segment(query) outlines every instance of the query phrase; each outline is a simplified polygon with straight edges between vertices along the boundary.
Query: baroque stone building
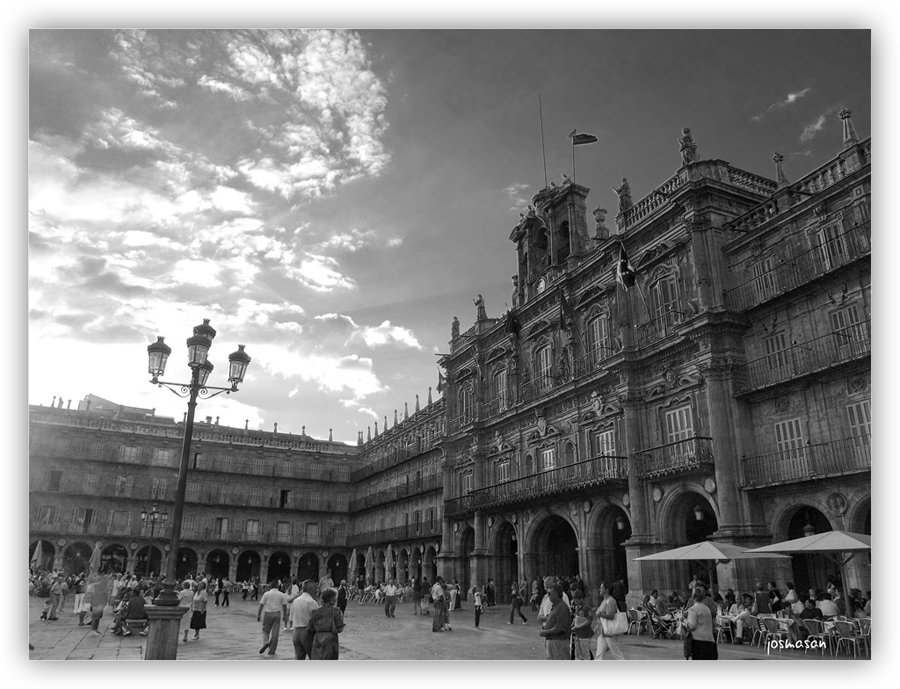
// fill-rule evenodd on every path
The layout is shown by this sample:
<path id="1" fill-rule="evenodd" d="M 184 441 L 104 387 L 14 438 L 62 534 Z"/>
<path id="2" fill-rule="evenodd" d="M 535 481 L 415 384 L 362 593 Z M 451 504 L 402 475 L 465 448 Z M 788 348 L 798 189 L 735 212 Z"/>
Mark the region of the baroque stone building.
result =
<path id="1" fill-rule="evenodd" d="M 750 548 L 833 528 L 870 533 L 870 140 L 859 141 L 847 110 L 841 112 L 843 147 L 831 161 L 791 183 L 777 153 L 773 181 L 716 159 L 701 159 L 689 129 L 681 137 L 681 166 L 650 193 L 633 203 L 628 181 L 622 181 L 614 230 L 605 226 L 606 209 L 594 210 L 594 228 L 587 227 L 587 188 L 568 179 L 540 190 L 511 233 L 517 265 L 510 313 L 489 319 L 479 294 L 474 325 L 463 333 L 454 318 L 443 398 L 399 415 L 353 446 L 300 436 L 198 424 L 195 435 L 179 570 L 224 573 L 233 579 L 320 576 L 329 568 L 337 578 L 458 578 L 463 590 L 492 576 L 502 596 L 510 581 L 547 574 L 580 574 L 594 588 L 601 578 L 624 577 L 633 603 L 649 589 L 685 589 L 692 572 L 686 563 L 636 562 L 637 557 L 711 537 Z M 152 502 L 172 502 L 183 426 L 151 412 L 107 405 L 107 410 L 31 407 L 31 549 L 39 538 L 54 567 L 78 567 L 99 541 L 105 562 L 135 570 L 165 571 L 167 532 L 156 528 L 155 540 L 136 516 Z M 715 568 L 718 586 L 746 590 L 760 577 L 820 588 L 838 569 L 822 557 L 796 556 L 789 560 L 732 562 Z M 849 568 L 850 586 L 869 589 L 868 559 L 856 557 Z"/>
<path id="2" fill-rule="evenodd" d="M 602 578 L 624 577 L 633 601 L 650 588 L 684 590 L 691 576 L 687 563 L 635 562 L 638 557 L 712 537 L 748 548 L 835 528 L 870 533 L 870 220 L 870 141 L 858 141 L 847 110 L 841 112 L 845 143 L 836 158 L 791 184 L 776 153 L 776 182 L 748 172 L 719 159 L 697 159 L 693 137 L 682 149 L 682 167 L 646 196 L 632 204 L 628 182 L 622 179 L 615 233 L 603 226 L 604 208 L 593 214 L 598 223 L 591 237 L 585 220 L 588 189 L 569 180 L 542 189 L 511 233 L 518 264 L 512 312 L 492 320 L 480 311 L 473 328 L 452 338 L 450 353 L 439 362 L 446 369 L 448 429 L 443 441 L 445 502 L 442 561 L 444 571 L 466 583 L 491 577 L 502 583 L 548 574 L 581 575 L 594 585 Z M 717 584 L 747 591 L 759 577 L 794 580 L 799 588 L 820 587 L 839 569 L 822 558 L 797 557 L 778 568 L 759 560 L 717 566 Z M 851 585 L 868 589 L 869 575 L 864 557 L 850 570 Z"/>

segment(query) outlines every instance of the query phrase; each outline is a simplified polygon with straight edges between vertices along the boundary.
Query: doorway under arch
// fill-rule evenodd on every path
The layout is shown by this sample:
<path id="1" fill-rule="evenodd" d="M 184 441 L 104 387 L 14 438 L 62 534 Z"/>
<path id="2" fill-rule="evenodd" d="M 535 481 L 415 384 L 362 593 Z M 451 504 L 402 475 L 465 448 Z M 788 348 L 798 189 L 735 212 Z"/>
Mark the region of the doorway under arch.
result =
<path id="1" fill-rule="evenodd" d="M 90 558 L 92 551 L 91 547 L 85 543 L 80 541 L 71 544 L 67 547 L 63 554 L 62 570 L 65 575 L 74 574 L 79 574 L 87 571 Z"/>
<path id="2" fill-rule="evenodd" d="M 677 497 L 667 512 L 667 522 L 664 526 L 664 532 L 672 548 L 701 542 L 709 539 L 718 529 L 717 517 L 707 498 L 693 491 L 686 491 Z M 710 569 L 688 562 L 667 562 L 666 571 L 668 575 L 665 587 L 675 589 L 681 594 L 695 575 L 701 580 L 717 589 L 717 573 L 715 565 Z"/>
<path id="3" fill-rule="evenodd" d="M 267 578 L 269 582 L 277 580 L 284 580 L 290 578 L 290 567 L 291 563 L 289 555 L 282 551 L 277 551 L 270 556 L 268 564 Z"/>
<path id="4" fill-rule="evenodd" d="M 840 588 L 842 587 L 840 567 L 823 555 L 811 553 L 791 553 L 795 590 L 805 592 L 812 588 L 824 592 L 830 579 Z M 788 522 L 786 540 L 801 538 L 816 533 L 824 533 L 832 530 L 832 526 L 825 515 L 816 508 L 800 504 Z"/>
<path id="5" fill-rule="evenodd" d="M 261 559 L 258 553 L 254 551 L 244 551 L 238 556 L 236 575 L 236 580 L 240 582 L 247 581 L 251 581 L 259 578 L 260 574 Z"/>
<path id="6" fill-rule="evenodd" d="M 159 575 L 161 570 L 162 553 L 156 546 L 148 545 L 138 551 L 135 566 L 135 573 L 139 573 L 143 576 L 148 577 L 153 573 Z"/>
<path id="7" fill-rule="evenodd" d="M 538 574 L 543 577 L 548 575 L 559 576 L 575 576 L 579 573 L 578 541 L 573 527 L 563 518 L 557 515 L 550 515 L 538 529 L 532 541 L 534 545 L 532 549 L 536 557 L 535 562 Z"/>
<path id="8" fill-rule="evenodd" d="M 212 579 L 227 578 L 229 573 L 230 565 L 230 556 L 224 549 L 215 549 L 208 554 L 206 564 L 206 572 Z"/>
<path id="9" fill-rule="evenodd" d="M 620 578 L 625 585 L 627 593 L 630 588 L 628 580 L 628 561 L 624 544 L 631 536 L 631 525 L 627 514 L 621 507 L 611 506 L 600 517 L 598 523 L 598 539 L 600 546 L 599 570 L 597 574 L 600 580 L 613 581 Z"/>
<path id="10" fill-rule="evenodd" d="M 41 543 L 42 553 L 39 561 L 34 566 L 39 570 L 51 570 L 55 555 L 56 550 L 54 546 L 50 541 L 42 540 L 33 542 L 29 549 L 29 563 L 31 563 L 33 557 L 39 541 Z"/>
<path id="11" fill-rule="evenodd" d="M 184 547 L 179 548 L 176 564 L 176 578 L 182 580 L 190 574 L 195 575 L 199 574 L 198 569 L 198 565 L 199 559 L 197 554 L 193 549 Z"/>
<path id="12" fill-rule="evenodd" d="M 297 575 L 298 581 L 302 581 L 309 579 L 318 582 L 319 578 L 318 569 L 319 571 L 319 557 L 314 553 L 310 552 L 302 555 L 298 564 Z"/>
<path id="13" fill-rule="evenodd" d="M 122 544 L 112 544 L 103 549 L 101 553 L 101 560 L 99 570 L 102 573 L 124 573 L 128 564 L 128 551 Z"/>
<path id="14" fill-rule="evenodd" d="M 473 527 L 467 526 L 460 540 L 460 544 L 458 568 L 460 585 L 463 591 L 469 591 L 473 585 L 471 569 L 471 554 L 475 548 L 475 533 Z"/>
<path id="15" fill-rule="evenodd" d="M 328 558 L 326 568 L 331 571 L 332 578 L 336 586 L 343 580 L 352 583 L 348 576 L 348 564 L 347 559 L 342 553 L 334 553 Z"/>
<path id="16" fill-rule="evenodd" d="M 509 602 L 511 593 L 511 584 L 519 581 L 518 555 L 519 551 L 517 534 L 514 526 L 508 521 L 502 524 L 497 534 L 495 545 L 496 550 L 495 571 L 496 582 L 495 586 L 497 599 L 501 602 Z"/>

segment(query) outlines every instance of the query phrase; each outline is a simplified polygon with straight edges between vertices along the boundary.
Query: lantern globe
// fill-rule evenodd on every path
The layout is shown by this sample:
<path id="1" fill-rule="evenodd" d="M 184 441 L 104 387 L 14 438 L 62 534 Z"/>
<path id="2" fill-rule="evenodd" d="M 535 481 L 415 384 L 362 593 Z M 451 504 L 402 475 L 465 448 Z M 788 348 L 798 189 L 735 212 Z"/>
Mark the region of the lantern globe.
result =
<path id="1" fill-rule="evenodd" d="M 251 359 L 244 350 L 245 345 L 239 344 L 238 350 L 229 355 L 229 375 L 228 380 L 235 386 L 242 383 Z"/>
<path id="2" fill-rule="evenodd" d="M 205 386 L 210 374 L 214 370 L 214 365 L 207 360 L 200 365 L 199 382 L 200 386 Z"/>
<path id="3" fill-rule="evenodd" d="M 155 378 L 161 377 L 164 373 L 168 357 L 171 353 L 171 349 L 164 341 L 164 337 L 158 336 L 157 342 L 153 343 L 147 347 L 149 364 L 148 369 L 150 374 Z"/>

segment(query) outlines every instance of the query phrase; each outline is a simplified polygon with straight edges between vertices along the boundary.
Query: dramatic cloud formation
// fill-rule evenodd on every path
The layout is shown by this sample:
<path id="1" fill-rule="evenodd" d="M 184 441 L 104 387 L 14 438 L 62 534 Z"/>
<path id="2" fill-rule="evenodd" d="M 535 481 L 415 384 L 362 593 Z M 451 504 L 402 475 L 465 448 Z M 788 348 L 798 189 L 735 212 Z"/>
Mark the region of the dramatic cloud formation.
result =
<path id="1" fill-rule="evenodd" d="M 759 114 L 752 117 L 750 121 L 758 122 L 762 120 L 766 114 L 776 111 L 795 104 L 798 100 L 807 94 L 813 89 L 810 87 L 806 87 L 800 91 L 787 94 L 786 98 L 784 100 L 773 103 L 769 105 L 765 112 Z"/>
<path id="2" fill-rule="evenodd" d="M 800 141 L 804 143 L 809 143 L 815 138 L 824 130 L 826 122 L 826 113 L 817 117 L 815 121 L 805 127 L 800 136 Z"/>

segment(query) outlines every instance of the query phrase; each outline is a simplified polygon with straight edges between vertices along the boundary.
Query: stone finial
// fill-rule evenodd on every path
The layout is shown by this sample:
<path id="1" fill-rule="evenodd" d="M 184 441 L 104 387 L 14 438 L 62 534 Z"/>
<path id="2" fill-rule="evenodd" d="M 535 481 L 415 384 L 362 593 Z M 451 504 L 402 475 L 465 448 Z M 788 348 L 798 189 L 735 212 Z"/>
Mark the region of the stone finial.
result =
<path id="1" fill-rule="evenodd" d="M 682 158 L 682 165 L 689 165 L 697 160 L 697 147 L 693 139 L 691 131 L 688 127 L 684 127 L 682 131 L 682 136 L 678 139 L 680 146 L 680 150 Z"/>
<path id="2" fill-rule="evenodd" d="M 305 436 L 306 434 L 305 428 L 306 428 L 304 424 L 302 427 L 302 435 Z"/>
<path id="3" fill-rule="evenodd" d="M 427 402 L 430 406 L 432 403 L 432 388 L 430 385 L 428 388 L 428 395 Z"/>
<path id="4" fill-rule="evenodd" d="M 839 116 L 843 125 L 843 144 L 845 148 L 857 144 L 859 141 L 856 131 L 851 119 L 852 111 L 847 108 L 842 108 L 839 113 Z"/>
<path id="5" fill-rule="evenodd" d="M 777 188 L 780 189 L 789 185 L 789 182 L 786 176 L 783 165 L 784 156 L 776 151 L 773 155 L 773 160 L 776 166 L 776 176 Z"/>
<path id="6" fill-rule="evenodd" d="M 273 435 L 277 435 L 278 429 L 278 424 L 276 421 L 274 424 L 274 428 Z"/>
<path id="7" fill-rule="evenodd" d="M 420 411 L 419 395 L 417 393 L 415 396 L 416 400 L 415 409 L 416 412 Z"/>
<path id="8" fill-rule="evenodd" d="M 215 425 L 216 426 L 218 426 L 220 421 L 220 416 L 216 416 Z M 153 411 L 155 416 L 155 408 Z"/>
<path id="9" fill-rule="evenodd" d="M 377 438 L 379 433 L 378 430 L 378 426 L 377 419 L 374 423 L 374 437 L 376 437 Z"/>
<path id="10" fill-rule="evenodd" d="M 398 424 L 398 411 L 395 407 L 394 414 L 394 426 L 395 428 Z"/>
<path id="11" fill-rule="evenodd" d="M 451 339 L 456 340 L 459 336 L 460 326 L 460 322 L 457 316 L 454 316 L 452 321 L 451 328 Z"/>
<path id="12" fill-rule="evenodd" d="M 333 442 L 333 437 L 332 433 L 333 429 L 329 428 L 329 442 Z"/>
<path id="13" fill-rule="evenodd" d="M 247 431 L 248 429 L 249 423 L 249 419 L 245 419 L 245 429 L 243 430 Z"/>
<path id="14" fill-rule="evenodd" d="M 367 426 L 367 436 L 366 438 L 367 442 L 372 440 L 371 426 Z"/>
<path id="15" fill-rule="evenodd" d="M 609 235 L 609 230 L 605 223 L 606 216 L 608 212 L 605 208 L 599 207 L 593 210 L 593 215 L 595 222 L 595 238 L 600 239 L 606 239 Z"/>
<path id="16" fill-rule="evenodd" d="M 388 429 L 388 419 L 387 415 L 384 415 L 384 425 L 383 427 L 385 433 Z"/>
<path id="17" fill-rule="evenodd" d="M 71 409 L 71 400 L 70 398 L 67 402 L 66 410 Z"/>
<path id="18" fill-rule="evenodd" d="M 358 432 L 358 437 L 357 442 L 358 446 L 363 444 L 363 433 L 360 429 Z"/>
<path id="19" fill-rule="evenodd" d="M 53 399 L 51 404 L 51 408 L 55 408 L 56 406 L 56 402 L 57 396 L 53 396 Z"/>
<path id="20" fill-rule="evenodd" d="M 408 419 L 409 414 L 408 413 L 408 406 L 407 402 L 404 402 L 404 420 Z"/>

